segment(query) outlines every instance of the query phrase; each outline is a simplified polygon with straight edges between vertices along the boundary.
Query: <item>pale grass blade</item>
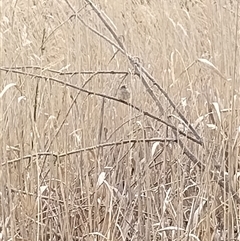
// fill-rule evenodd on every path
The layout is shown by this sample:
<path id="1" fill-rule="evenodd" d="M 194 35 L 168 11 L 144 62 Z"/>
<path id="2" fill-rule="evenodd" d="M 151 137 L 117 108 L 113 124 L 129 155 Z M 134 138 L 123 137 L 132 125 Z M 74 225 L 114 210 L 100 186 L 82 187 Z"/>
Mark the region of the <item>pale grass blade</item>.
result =
<path id="1" fill-rule="evenodd" d="M 220 123 L 221 123 L 221 115 L 219 105 L 217 102 L 213 102 L 213 105 L 215 109 Z"/>
<path id="2" fill-rule="evenodd" d="M 153 157 L 155 153 L 158 146 L 159 146 L 159 142 L 155 142 L 152 147 L 151 153 Z"/>
<path id="3" fill-rule="evenodd" d="M 11 83 L 7 85 L 6 85 L 0 94 L 0 98 L 4 97 L 3 96 L 7 91 L 9 89 L 14 86 L 16 86 L 16 84 L 15 83 Z"/>
<path id="4" fill-rule="evenodd" d="M 101 172 L 98 178 L 97 185 L 97 187 L 101 186 L 105 179 L 106 175 L 106 173 L 105 172 Z"/>
<path id="5" fill-rule="evenodd" d="M 226 80 L 229 80 L 225 77 L 224 77 L 222 73 L 218 70 L 216 66 L 212 64 L 209 60 L 202 58 L 198 58 L 198 60 L 199 62 L 204 64 L 209 68 L 213 70 L 214 70 L 214 72 L 220 76 L 222 78 Z"/>

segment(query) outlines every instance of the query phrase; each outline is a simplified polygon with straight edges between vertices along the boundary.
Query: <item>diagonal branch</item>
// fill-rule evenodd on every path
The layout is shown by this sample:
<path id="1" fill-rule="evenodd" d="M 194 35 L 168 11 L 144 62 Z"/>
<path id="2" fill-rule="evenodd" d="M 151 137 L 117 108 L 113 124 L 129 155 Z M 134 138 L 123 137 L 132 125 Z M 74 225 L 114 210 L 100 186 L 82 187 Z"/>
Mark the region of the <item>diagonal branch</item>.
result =
<path id="1" fill-rule="evenodd" d="M 149 112 L 144 110 L 139 107 L 128 102 L 108 95 L 92 91 L 87 90 L 85 89 L 69 83 L 65 81 L 59 80 L 59 79 L 43 75 L 39 75 L 21 71 L 18 70 L 8 69 L 1 67 L 0 68 L 0 72 L 1 70 L 3 71 L 15 73 L 24 75 L 36 78 L 38 78 L 55 82 L 69 87 L 83 92 L 88 94 L 98 96 L 124 104 L 144 114 L 144 115 L 156 120 L 176 131 L 190 140 L 200 145 L 202 143 L 198 140 L 189 135 L 182 131 L 177 129 L 176 127 L 169 122 L 167 122 L 163 120 L 155 115 Z"/>

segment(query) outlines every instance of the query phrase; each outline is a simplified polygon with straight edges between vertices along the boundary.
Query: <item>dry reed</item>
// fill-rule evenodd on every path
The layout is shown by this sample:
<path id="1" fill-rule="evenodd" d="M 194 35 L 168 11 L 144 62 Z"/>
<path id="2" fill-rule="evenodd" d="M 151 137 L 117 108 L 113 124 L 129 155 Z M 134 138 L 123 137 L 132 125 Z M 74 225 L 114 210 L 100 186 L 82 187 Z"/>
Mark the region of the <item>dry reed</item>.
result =
<path id="1" fill-rule="evenodd" d="M 239 1 L 221 0 L 215 1 L 125 0 L 119 1 L 87 0 L 11 1 L 4 0 L 1 5 L 0 109 L 1 139 L 0 200 L 1 205 L 0 218 L 0 240 L 114 240 L 240 240 L 239 212 L 240 196 L 239 189 L 239 96 L 240 90 L 238 82 L 240 73 L 238 44 L 239 34 Z M 119 98 L 122 85 L 131 91 L 127 98 Z"/>

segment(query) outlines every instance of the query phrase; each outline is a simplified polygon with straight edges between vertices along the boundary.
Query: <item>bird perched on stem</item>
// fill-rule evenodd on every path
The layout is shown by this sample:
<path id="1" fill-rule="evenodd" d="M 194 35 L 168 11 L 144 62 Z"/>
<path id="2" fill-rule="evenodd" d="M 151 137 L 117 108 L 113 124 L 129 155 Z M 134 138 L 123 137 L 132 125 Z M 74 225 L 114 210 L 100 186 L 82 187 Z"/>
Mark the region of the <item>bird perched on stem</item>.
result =
<path id="1" fill-rule="evenodd" d="M 130 99 L 130 91 L 127 89 L 126 85 L 122 85 L 119 90 L 118 97 L 120 99 L 125 101 Z"/>

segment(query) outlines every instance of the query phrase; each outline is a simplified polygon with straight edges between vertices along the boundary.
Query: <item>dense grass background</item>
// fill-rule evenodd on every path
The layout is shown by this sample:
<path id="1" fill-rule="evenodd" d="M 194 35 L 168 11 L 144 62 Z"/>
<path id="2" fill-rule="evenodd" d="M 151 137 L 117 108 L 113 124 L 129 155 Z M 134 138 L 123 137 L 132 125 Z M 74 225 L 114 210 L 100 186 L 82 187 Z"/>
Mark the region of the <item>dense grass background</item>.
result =
<path id="1" fill-rule="evenodd" d="M 1 209 L 0 213 L 1 231 L 1 240 L 210 240 L 239 240 L 239 145 L 239 78 L 240 74 L 239 57 L 239 7 L 237 1 L 223 0 L 182 1 L 178 0 L 126 0 L 116 1 L 104 0 L 88 1 L 24 0 L 12 1 L 2 0 L 1 5 L 0 109 L 0 147 L 1 164 L 0 175 Z M 132 95 L 128 101 L 118 100 L 121 85 L 126 85 Z M 192 132 L 185 122 L 184 116 L 198 133 L 200 140 Z M 174 109 L 156 84 L 160 85 L 174 104 Z M 188 134 L 191 139 L 177 133 L 178 130 Z M 116 33 L 117 39 L 110 33 L 109 28 Z M 146 75 L 146 71 L 153 77 L 153 82 Z M 101 21 L 102 16 L 106 22 Z"/>

